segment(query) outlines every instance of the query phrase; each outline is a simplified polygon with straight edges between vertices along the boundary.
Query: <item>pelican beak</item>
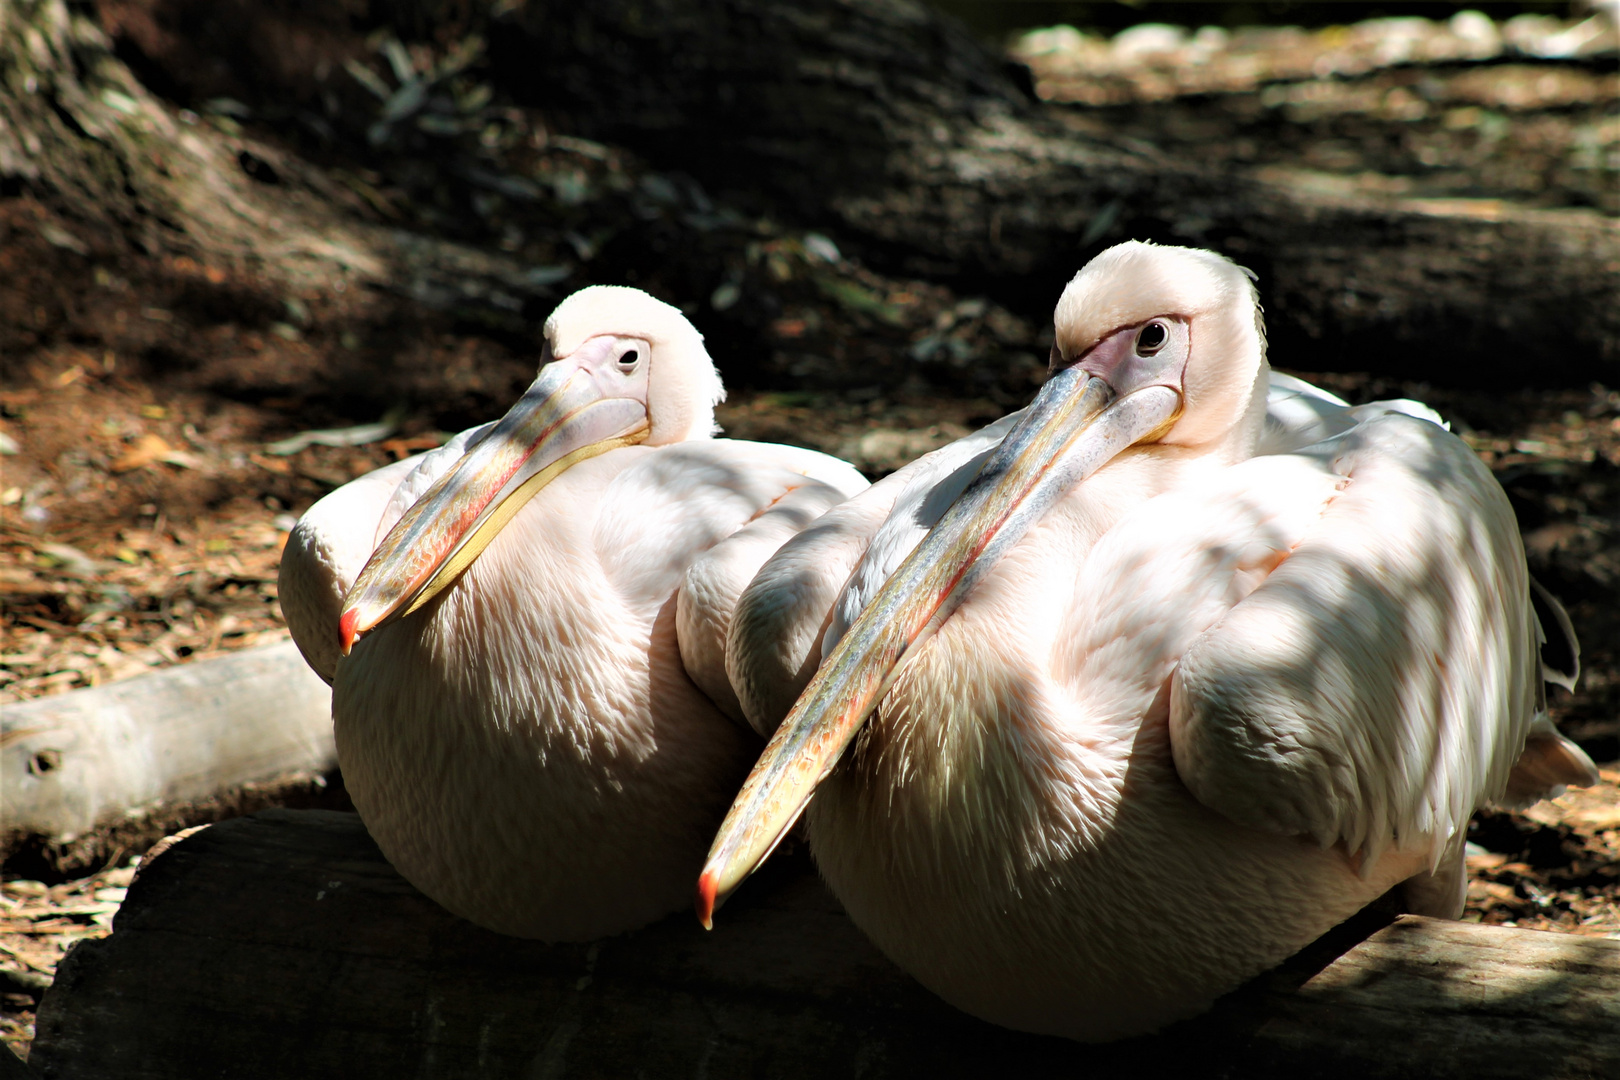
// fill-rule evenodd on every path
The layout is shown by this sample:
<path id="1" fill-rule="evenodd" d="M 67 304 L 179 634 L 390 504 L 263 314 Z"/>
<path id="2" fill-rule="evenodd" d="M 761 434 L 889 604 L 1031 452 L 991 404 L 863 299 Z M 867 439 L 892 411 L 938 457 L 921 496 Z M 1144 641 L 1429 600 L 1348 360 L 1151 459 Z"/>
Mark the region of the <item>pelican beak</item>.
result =
<path id="1" fill-rule="evenodd" d="M 1161 437 L 1181 414 L 1183 377 L 1190 340 L 1188 324 L 1178 319 L 1162 318 L 1115 332 L 1051 377 L 1018 423 L 920 544 L 890 578 L 834 648 L 767 745 L 723 822 L 698 881 L 695 911 L 703 925 L 711 928 L 714 909 L 771 854 L 897 677 L 906 659 L 940 626 L 971 588 L 1059 497 L 1128 446 Z"/>
<path id="2" fill-rule="evenodd" d="M 550 480 L 577 461 L 645 440 L 648 430 L 646 345 L 626 351 L 626 339 L 604 336 L 587 340 L 568 357 L 546 364 L 515 406 L 408 509 L 375 550 L 346 595 L 340 619 L 341 653 L 347 655 L 357 637 L 396 617 L 408 615 L 452 583 L 483 550 L 512 516 Z"/>

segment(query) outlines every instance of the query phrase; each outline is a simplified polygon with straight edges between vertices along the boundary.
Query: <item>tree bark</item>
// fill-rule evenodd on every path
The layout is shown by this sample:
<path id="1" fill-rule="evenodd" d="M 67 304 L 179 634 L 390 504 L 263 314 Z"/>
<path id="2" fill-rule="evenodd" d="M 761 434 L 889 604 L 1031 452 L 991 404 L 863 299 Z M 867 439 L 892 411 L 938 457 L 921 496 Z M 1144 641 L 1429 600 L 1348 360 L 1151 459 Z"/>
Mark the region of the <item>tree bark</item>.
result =
<path id="1" fill-rule="evenodd" d="M 1300 369 L 1373 371 L 1461 384 L 1564 383 L 1620 378 L 1620 228 L 1595 210 L 1532 210 L 1509 201 L 1374 197 L 1344 179 L 1299 169 L 1241 167 L 1164 153 L 1145 142 L 1082 131 L 1074 112 L 1034 101 L 1026 70 L 1008 64 L 919 0 L 537 0 L 517 6 L 436 2 L 315 9 L 295 2 L 211 7 L 188 0 L 101 0 L 122 49 L 151 80 L 183 97 L 239 92 L 272 121 L 324 99 L 335 151 L 363 159 L 372 151 L 344 62 L 367 56 L 365 33 L 380 28 L 429 43 L 482 31 L 489 43 L 481 73 L 498 92 L 564 119 L 563 128 L 636 151 L 661 170 L 690 173 L 730 204 L 823 230 L 878 269 L 987 293 L 1041 325 L 1064 281 L 1101 247 L 1131 237 L 1218 248 L 1259 272 L 1275 362 Z M 130 232 L 148 246 L 216 251 L 311 284 L 369 281 L 412 303 L 452 304 L 530 335 L 555 293 L 502 254 L 435 241 L 411 244 L 338 208 L 320 171 L 270 147 L 176 123 L 113 56 L 99 28 L 54 0 L 8 0 L 0 46 L 0 172 L 56 192 L 88 219 Z M 667 288 L 695 307 L 716 287 L 715 266 L 691 267 L 693 250 L 718 266 L 749 239 L 634 228 L 627 263 L 673 261 Z M 470 179 L 478 162 L 428 149 L 409 166 L 507 190 L 511 179 Z M 254 181 L 250 159 L 264 157 L 286 175 L 280 188 Z"/>
<path id="2" fill-rule="evenodd" d="M 1317 370 L 1367 369 L 1456 382 L 1613 380 L 1620 369 L 1620 229 L 1594 210 L 1535 211 L 1494 200 L 1371 199 L 1325 177 L 1289 170 L 1246 171 L 1164 156 L 1147 144 L 1120 145 L 1075 131 L 1061 111 L 1031 101 L 1003 63 L 919 0 L 602 0 L 586 4 L 532 2 L 508 17 L 517 34 L 492 32 L 496 72 L 523 98 L 565 108 L 579 131 L 636 148 L 664 167 L 683 169 L 739 199 L 754 193 L 850 240 L 877 265 L 990 293 L 1026 315 L 1047 317 L 1062 283 L 1100 247 L 1131 237 L 1220 249 L 1259 272 L 1277 362 Z"/>
<path id="3" fill-rule="evenodd" d="M 355 209 L 356 199 L 317 167 L 282 147 L 253 138 L 233 122 L 205 120 L 160 101 L 115 53 L 114 44 L 92 17 L 60 0 L 0 0 L 0 196 L 28 189 L 48 197 L 77 230 L 52 242 L 101 252 L 128 244 L 148 256 L 185 256 L 207 266 L 243 271 L 278 302 L 282 295 L 328 295 L 367 286 L 384 298 L 373 318 L 412 320 L 411 308 L 463 313 L 475 322 L 528 331 L 520 312 L 542 318 L 558 297 L 549 282 L 536 279 L 529 268 L 501 253 L 387 225 Z M 309 89 L 309 73 L 293 64 L 268 85 L 267 93 L 293 83 Z M 318 26 L 341 25 L 319 10 L 312 13 Z M 341 33 L 332 51 L 359 47 Z M 245 21 L 234 32 L 246 36 L 258 27 Z"/>
<path id="4" fill-rule="evenodd" d="M 1154 1036 L 1100 1048 L 1007 1031 L 957 1013 L 895 968 L 853 927 L 800 854 L 776 857 L 727 907 L 712 934 L 681 913 L 643 930 L 586 945 L 548 946 L 487 933 L 449 915 L 406 884 L 385 862 L 353 814 L 275 810 L 209 827 L 146 858 L 107 940 L 81 943 L 65 960 L 42 1003 L 30 1063 L 45 1078 L 319 1077 L 478 1076 L 927 1076 L 1047 1075 L 1084 1066 L 1087 1075 L 1311 1076 L 1329 1078 L 1596 1078 L 1620 1069 L 1620 942 L 1405 917 L 1355 920 L 1217 1005 L 1211 1014 Z"/>

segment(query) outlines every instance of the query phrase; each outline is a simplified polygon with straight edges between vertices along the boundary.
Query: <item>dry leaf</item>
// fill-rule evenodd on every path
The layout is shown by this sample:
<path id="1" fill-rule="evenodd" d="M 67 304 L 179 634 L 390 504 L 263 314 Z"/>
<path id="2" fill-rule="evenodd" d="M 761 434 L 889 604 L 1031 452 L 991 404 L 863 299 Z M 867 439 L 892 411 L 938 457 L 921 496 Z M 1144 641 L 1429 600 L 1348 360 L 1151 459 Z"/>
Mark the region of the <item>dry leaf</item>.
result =
<path id="1" fill-rule="evenodd" d="M 161 460 L 175 451 L 162 438 L 154 434 L 145 434 L 111 465 L 111 471 L 115 473 L 123 473 L 144 467 Z"/>
<path id="2" fill-rule="evenodd" d="M 291 474 L 292 466 L 286 461 L 267 457 L 256 452 L 249 454 L 249 459 L 258 466 L 272 472 L 283 475 Z"/>
<path id="3" fill-rule="evenodd" d="M 160 462 L 182 468 L 197 468 L 200 463 L 196 456 L 173 448 L 160 437 L 154 434 L 146 434 L 110 466 L 112 473 L 124 473 Z"/>

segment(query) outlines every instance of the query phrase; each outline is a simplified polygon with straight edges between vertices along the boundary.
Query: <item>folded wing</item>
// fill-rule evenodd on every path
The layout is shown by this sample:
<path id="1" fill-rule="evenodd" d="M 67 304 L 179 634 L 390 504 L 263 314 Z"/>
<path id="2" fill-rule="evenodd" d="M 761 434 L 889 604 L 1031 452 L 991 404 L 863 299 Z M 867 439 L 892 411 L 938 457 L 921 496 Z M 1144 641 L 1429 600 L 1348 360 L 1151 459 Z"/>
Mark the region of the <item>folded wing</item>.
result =
<path id="1" fill-rule="evenodd" d="M 1299 475 L 1332 479 L 1335 490 L 1280 564 L 1185 652 L 1173 678 L 1170 723 L 1175 766 L 1198 799 L 1237 822 L 1270 831 L 1308 835 L 1324 846 L 1341 844 L 1371 865 L 1388 847 L 1426 851 L 1433 867 L 1459 846 L 1469 816 L 1481 803 L 1505 797 L 1540 797 L 1561 784 L 1592 782 L 1596 775 L 1584 753 L 1558 735 L 1537 708 L 1542 672 L 1527 568 L 1513 513 L 1499 485 L 1466 445 L 1431 422 L 1389 411 L 1290 456 Z M 1529 739 L 1536 769 L 1514 774 Z"/>

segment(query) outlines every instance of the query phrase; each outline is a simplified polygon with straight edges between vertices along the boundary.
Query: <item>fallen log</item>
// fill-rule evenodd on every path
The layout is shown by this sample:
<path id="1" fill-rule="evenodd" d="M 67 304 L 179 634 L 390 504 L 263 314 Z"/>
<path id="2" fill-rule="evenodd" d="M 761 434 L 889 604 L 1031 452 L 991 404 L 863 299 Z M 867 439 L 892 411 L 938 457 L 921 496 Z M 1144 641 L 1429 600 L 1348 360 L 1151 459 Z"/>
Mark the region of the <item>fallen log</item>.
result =
<path id="1" fill-rule="evenodd" d="M 0 720 L 0 854 L 8 854 L 30 836 L 60 847 L 101 826 L 123 823 L 156 805 L 208 799 L 237 786 L 300 773 L 323 773 L 336 767 L 329 688 L 310 670 L 291 641 L 164 669 L 102 686 L 7 706 Z"/>
<path id="2" fill-rule="evenodd" d="M 45 1078 L 512 1076 L 958 1076 L 1086 1069 L 1089 1075 L 1151 1075 L 1161 1068 L 1190 1068 L 1211 1076 L 1596 1078 L 1620 1071 L 1620 942 L 1407 917 L 1352 920 L 1288 963 L 1223 1000 L 1211 1014 L 1156 1036 L 1101 1048 L 1014 1033 L 956 1013 L 891 965 L 854 928 L 799 853 L 773 860 L 709 935 L 682 913 L 640 931 L 589 944 L 551 946 L 493 935 L 451 916 L 406 884 L 385 862 L 354 815 L 273 809 L 205 829 L 147 858 L 107 939 L 81 944 L 68 956 L 41 1005 L 30 1065 Z"/>

